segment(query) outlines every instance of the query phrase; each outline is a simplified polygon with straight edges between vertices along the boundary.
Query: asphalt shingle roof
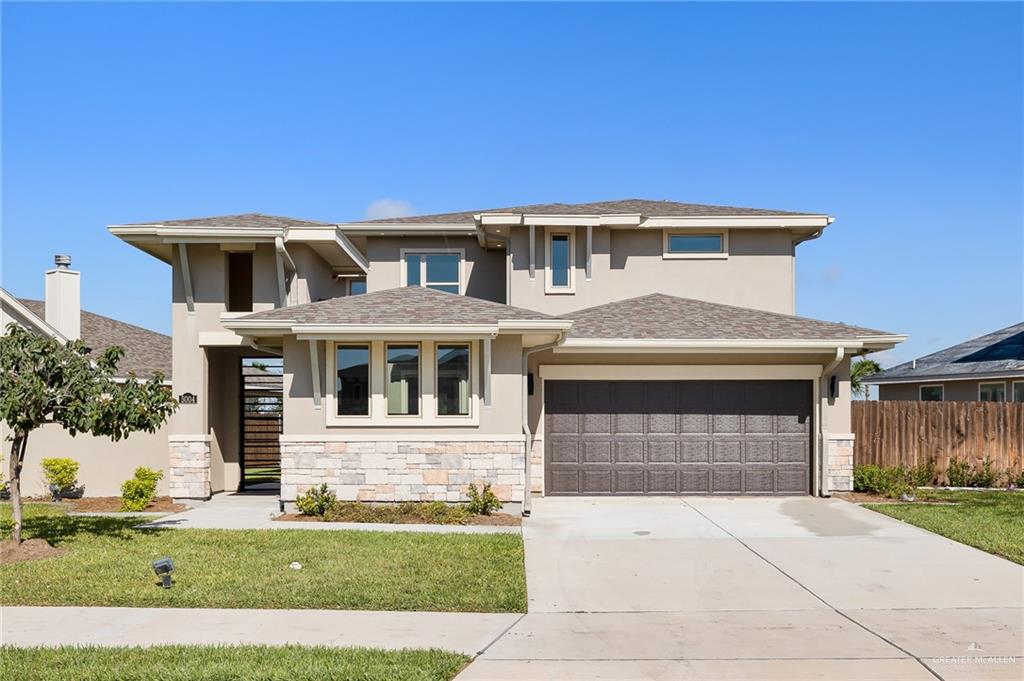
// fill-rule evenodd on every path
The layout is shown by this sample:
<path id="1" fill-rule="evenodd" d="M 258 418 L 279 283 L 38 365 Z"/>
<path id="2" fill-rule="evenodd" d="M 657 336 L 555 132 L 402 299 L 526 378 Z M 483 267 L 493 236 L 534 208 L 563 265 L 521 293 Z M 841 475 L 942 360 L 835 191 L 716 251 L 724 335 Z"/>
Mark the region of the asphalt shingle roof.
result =
<path id="1" fill-rule="evenodd" d="M 308 324 L 449 324 L 453 325 L 492 324 L 500 320 L 535 320 L 556 319 L 549 315 L 486 300 L 418 287 L 404 287 L 351 296 L 333 298 L 321 301 L 260 312 L 240 317 L 244 320 L 275 321 L 291 321 Z"/>
<path id="2" fill-rule="evenodd" d="M 554 215 L 595 214 L 640 214 L 650 217 L 736 216 L 756 216 L 819 215 L 814 213 L 803 213 L 778 210 L 685 203 L 662 200 L 626 199 L 621 200 L 574 204 L 553 203 L 457 212 L 362 221 L 361 223 L 456 224 L 474 224 L 474 215 L 481 213 L 528 213 Z"/>
<path id="3" fill-rule="evenodd" d="M 80 319 L 81 339 L 97 354 L 112 345 L 121 346 L 126 352 L 118 366 L 118 376 L 125 377 L 132 371 L 140 378 L 148 378 L 156 371 L 160 371 L 166 380 L 171 380 L 171 358 L 172 348 L 171 337 L 154 331 L 82 310 Z M 40 319 L 45 319 L 45 306 L 43 300 L 19 299 L 21 303 Z"/>
<path id="4" fill-rule="evenodd" d="M 565 315 L 574 321 L 568 338 L 610 338 L 694 340 L 842 340 L 873 336 L 892 335 L 878 330 L 819 320 L 655 293 L 584 309 Z"/>
<path id="5" fill-rule="evenodd" d="M 896 382 L 900 379 L 955 377 L 1019 372 L 1024 374 L 1024 321 L 919 358 L 915 361 L 905 362 L 870 377 L 866 382 Z"/>
<path id="6" fill-rule="evenodd" d="M 172 226 L 186 226 L 237 229 L 294 227 L 313 226 L 325 226 L 329 223 L 256 213 L 246 213 L 242 214 L 202 217 L 137 223 L 133 226 L 157 225 Z"/>

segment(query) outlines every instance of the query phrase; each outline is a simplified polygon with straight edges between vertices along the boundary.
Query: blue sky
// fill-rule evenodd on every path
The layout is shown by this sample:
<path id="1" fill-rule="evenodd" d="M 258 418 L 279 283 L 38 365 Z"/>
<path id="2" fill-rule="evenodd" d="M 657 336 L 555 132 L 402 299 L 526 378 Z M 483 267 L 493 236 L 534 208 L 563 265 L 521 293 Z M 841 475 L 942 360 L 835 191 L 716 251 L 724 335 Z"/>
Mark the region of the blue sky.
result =
<path id="1" fill-rule="evenodd" d="M 391 200 L 423 213 L 539 202 L 572 202 L 634 197 L 827 212 L 838 218 L 822 238 L 798 248 L 798 313 L 911 334 L 884 362 L 907 359 L 1023 319 L 1022 152 L 1023 13 L 1021 4 L 449 4 L 2 4 L 2 286 L 22 296 L 42 297 L 42 275 L 56 252 L 69 252 L 83 275 L 84 308 L 168 332 L 170 268 L 106 234 L 106 224 L 251 211 L 336 221 L 362 218 L 376 201 Z"/>

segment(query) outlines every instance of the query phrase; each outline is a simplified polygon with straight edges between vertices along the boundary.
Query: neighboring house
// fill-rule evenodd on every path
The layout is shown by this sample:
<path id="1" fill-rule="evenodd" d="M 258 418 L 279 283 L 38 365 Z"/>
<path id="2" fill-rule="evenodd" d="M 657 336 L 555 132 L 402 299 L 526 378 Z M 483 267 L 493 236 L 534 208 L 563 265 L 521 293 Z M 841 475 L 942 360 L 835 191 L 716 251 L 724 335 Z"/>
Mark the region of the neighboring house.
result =
<path id="1" fill-rule="evenodd" d="M 0 329 L 13 322 L 37 334 L 51 336 L 63 342 L 81 339 L 97 354 L 113 344 L 122 347 L 126 352 L 118 367 L 118 377 L 127 381 L 132 372 L 139 378 L 148 378 L 159 371 L 169 383 L 171 376 L 171 337 L 80 309 L 80 273 L 69 268 L 70 260 L 63 256 L 57 256 L 58 266 L 45 273 L 45 301 L 19 299 L 0 287 Z M 136 467 L 144 466 L 163 471 L 168 476 L 167 438 L 171 431 L 167 425 L 154 433 L 136 433 L 117 443 L 106 437 L 95 437 L 83 434 L 72 436 L 59 425 L 51 424 L 33 431 L 29 438 L 22 478 L 22 491 L 28 495 L 46 495 L 46 486 L 40 467 L 41 459 L 49 457 L 71 457 L 80 463 L 79 480 L 88 496 L 110 496 L 120 494 L 120 484 L 132 476 Z M 9 454 L 8 430 L 5 424 L 0 424 L 4 461 Z M 158 489 L 163 495 L 169 490 L 169 481 L 162 480 Z"/>
<path id="2" fill-rule="evenodd" d="M 240 365 L 243 358 L 283 356 L 282 501 L 291 501 L 310 486 L 327 482 L 343 499 L 463 501 L 469 482 L 490 482 L 503 501 L 529 504 L 529 494 L 822 494 L 851 487 L 850 357 L 892 347 L 904 337 L 872 329 L 795 317 L 795 249 L 833 222 L 827 215 L 653 201 L 630 200 L 576 205 L 555 204 L 334 224 L 252 214 L 110 226 L 110 232 L 169 264 L 173 270 L 173 361 L 176 392 L 196 396 L 173 415 L 169 441 L 172 495 L 201 498 L 243 485 L 244 447 L 238 442 Z"/>
<path id="3" fill-rule="evenodd" d="M 865 383 L 879 385 L 879 400 L 966 401 L 1024 402 L 1024 322 L 1022 322 L 896 366 L 866 378 Z"/>

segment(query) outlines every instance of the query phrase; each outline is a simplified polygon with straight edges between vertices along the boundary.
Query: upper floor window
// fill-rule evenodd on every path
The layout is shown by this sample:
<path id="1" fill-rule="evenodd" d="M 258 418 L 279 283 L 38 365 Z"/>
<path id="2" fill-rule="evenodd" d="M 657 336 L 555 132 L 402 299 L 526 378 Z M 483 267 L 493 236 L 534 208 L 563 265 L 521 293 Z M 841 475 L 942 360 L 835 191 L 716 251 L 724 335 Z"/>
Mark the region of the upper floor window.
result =
<path id="1" fill-rule="evenodd" d="M 228 252 L 227 257 L 227 312 L 251 312 L 253 304 L 253 256 L 251 252 Z"/>
<path id="2" fill-rule="evenodd" d="M 403 286 L 420 286 L 457 294 L 461 294 L 464 288 L 462 274 L 464 255 L 463 250 L 425 251 L 406 251 L 403 248 L 402 255 L 404 261 Z"/>
<path id="3" fill-rule="evenodd" d="M 546 284 L 545 288 L 547 293 L 573 293 L 575 285 L 574 277 L 575 257 L 575 230 L 569 230 L 549 228 L 547 232 Z"/>
<path id="4" fill-rule="evenodd" d="M 979 383 L 979 401 L 994 402 L 1004 402 L 1006 397 L 1006 384 L 1003 382 L 995 382 L 991 383 Z"/>
<path id="5" fill-rule="evenodd" d="M 664 234 L 663 255 L 666 258 L 728 258 L 728 235 L 727 231 L 699 232 L 675 232 L 665 230 Z"/>
<path id="6" fill-rule="evenodd" d="M 921 401 L 943 401 L 944 397 L 944 389 L 943 385 L 926 385 L 919 388 L 919 397 Z"/>
<path id="7" fill-rule="evenodd" d="M 365 294 L 367 290 L 367 281 L 365 277 L 361 278 L 348 279 L 348 295 L 358 295 Z"/>

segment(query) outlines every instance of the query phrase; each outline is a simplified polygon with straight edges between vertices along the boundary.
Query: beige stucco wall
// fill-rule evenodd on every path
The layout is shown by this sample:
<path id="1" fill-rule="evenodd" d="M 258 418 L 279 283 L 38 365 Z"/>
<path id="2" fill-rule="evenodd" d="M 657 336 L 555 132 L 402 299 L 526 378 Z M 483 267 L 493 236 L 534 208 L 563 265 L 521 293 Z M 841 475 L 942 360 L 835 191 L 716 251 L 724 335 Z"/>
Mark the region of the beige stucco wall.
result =
<path id="1" fill-rule="evenodd" d="M 729 257 L 725 259 L 664 259 L 663 254 L 663 231 L 593 227 L 592 279 L 586 280 L 586 227 L 575 228 L 575 294 L 545 294 L 546 235 L 544 227 L 536 229 L 535 279 L 529 278 L 529 228 L 513 228 L 510 242 L 512 261 L 510 303 L 514 306 L 557 314 L 655 292 L 789 314 L 794 314 L 794 250 L 791 233 L 786 230 L 754 230 L 734 229 L 729 231 Z"/>
<path id="2" fill-rule="evenodd" d="M 521 337 L 517 335 L 500 335 L 492 341 L 492 401 L 490 406 L 480 406 L 479 426 L 431 427 L 396 425 L 352 427 L 327 425 L 325 406 L 317 410 L 314 405 L 308 342 L 287 338 L 284 345 L 284 434 L 288 436 L 322 434 L 343 435 L 380 435 L 397 436 L 408 435 L 410 439 L 425 435 L 513 435 L 521 433 Z M 333 381 L 327 377 L 326 366 L 327 343 L 320 341 L 318 353 L 322 395 L 333 389 Z M 475 362 L 482 362 L 481 353 L 476 352 Z M 424 390 L 433 391 L 433 385 L 426 384 Z M 371 371 L 379 371 L 380 367 L 372 367 Z M 478 388 L 482 390 L 482 379 Z"/>
<path id="3" fill-rule="evenodd" d="M 367 256 L 371 266 L 366 280 L 368 292 L 390 289 L 401 286 L 402 276 L 401 250 L 432 249 L 461 249 L 465 251 L 464 271 L 466 295 L 498 302 L 505 302 L 505 285 L 506 281 L 505 254 L 503 250 L 481 250 L 476 237 L 367 237 Z"/>
<path id="4" fill-rule="evenodd" d="M 29 438 L 22 476 L 22 492 L 29 496 L 48 495 L 47 487 L 39 464 L 43 458 L 68 457 L 80 462 L 79 483 L 84 485 L 86 496 L 119 496 L 121 483 L 132 477 L 136 468 L 142 466 L 165 472 L 158 486 L 158 494 L 167 494 L 168 460 L 167 436 L 170 430 L 166 425 L 154 433 L 136 433 L 121 441 L 114 442 L 108 438 L 79 434 L 73 437 L 59 425 L 51 424 L 33 431 Z M 9 454 L 9 429 L 0 423 L 0 434 L 4 446 L 3 457 L 3 476 L 6 480 L 6 465 Z"/>
<path id="5" fill-rule="evenodd" d="M 1007 401 L 1012 400 L 1012 382 L 1024 382 L 1024 375 L 1014 378 L 982 380 L 944 381 L 938 381 L 923 383 L 884 384 L 879 386 L 879 400 L 910 400 L 915 401 L 919 399 L 919 388 L 924 385 L 942 385 L 944 389 L 944 401 L 978 401 L 980 383 L 1004 383 Z"/>

